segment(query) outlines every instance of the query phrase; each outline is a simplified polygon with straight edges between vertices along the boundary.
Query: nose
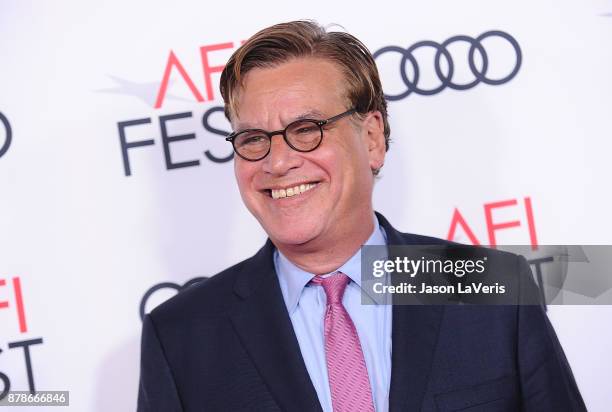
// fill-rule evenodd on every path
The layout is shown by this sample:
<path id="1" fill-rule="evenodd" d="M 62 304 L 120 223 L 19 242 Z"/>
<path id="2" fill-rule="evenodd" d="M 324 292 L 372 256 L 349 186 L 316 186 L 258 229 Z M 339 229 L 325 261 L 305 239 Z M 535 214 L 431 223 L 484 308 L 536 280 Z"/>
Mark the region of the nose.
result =
<path id="1" fill-rule="evenodd" d="M 300 166 L 303 160 L 298 152 L 289 147 L 281 134 L 272 136 L 271 141 L 270 152 L 267 157 L 263 159 L 263 171 L 276 175 L 285 175 L 292 169 Z"/>

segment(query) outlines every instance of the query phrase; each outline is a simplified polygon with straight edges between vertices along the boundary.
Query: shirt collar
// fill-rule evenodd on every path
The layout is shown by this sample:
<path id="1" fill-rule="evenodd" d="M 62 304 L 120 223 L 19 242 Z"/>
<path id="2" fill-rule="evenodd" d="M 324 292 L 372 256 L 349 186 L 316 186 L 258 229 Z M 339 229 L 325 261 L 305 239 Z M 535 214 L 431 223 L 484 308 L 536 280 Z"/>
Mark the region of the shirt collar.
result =
<path id="1" fill-rule="evenodd" d="M 304 288 L 315 275 L 305 271 L 294 264 L 277 249 L 275 249 L 274 256 L 274 263 L 276 271 L 285 303 L 290 314 L 296 309 L 298 303 Z M 335 273 L 339 271 L 345 274 L 361 288 L 361 247 L 353 256 L 341 266 L 337 269 L 323 276 Z M 386 245 L 386 234 L 373 214 L 374 226 L 374 230 L 364 245 Z"/>

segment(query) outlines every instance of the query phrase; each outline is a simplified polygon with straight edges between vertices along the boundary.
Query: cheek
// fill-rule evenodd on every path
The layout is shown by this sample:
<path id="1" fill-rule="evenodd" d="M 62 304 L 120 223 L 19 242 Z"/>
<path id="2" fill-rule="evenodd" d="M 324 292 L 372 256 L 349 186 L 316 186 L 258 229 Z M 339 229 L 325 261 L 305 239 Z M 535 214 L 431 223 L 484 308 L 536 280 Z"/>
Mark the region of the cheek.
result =
<path id="1" fill-rule="evenodd" d="M 357 199 L 361 199 L 365 196 L 367 199 L 368 191 L 368 184 L 371 177 L 371 172 L 370 163 L 367 151 L 362 146 L 359 141 L 355 141 L 355 146 L 346 148 L 342 153 L 342 157 L 338 159 L 338 163 L 336 172 L 342 184 L 342 192 L 344 197 L 351 199 L 351 202 Z"/>
<path id="2" fill-rule="evenodd" d="M 335 167 L 345 180 L 359 180 L 363 175 L 363 169 L 369 169 L 369 160 L 366 152 L 362 147 L 359 141 L 355 141 L 353 146 L 349 147 L 343 146 L 338 154 Z"/>
<path id="3" fill-rule="evenodd" d="M 248 193 L 251 186 L 253 177 L 255 173 L 253 166 L 242 161 L 236 160 L 234 164 L 234 171 L 236 180 L 240 191 L 243 196 Z"/>
<path id="4" fill-rule="evenodd" d="M 336 204 L 346 198 L 351 196 L 351 192 L 353 191 L 358 179 L 356 173 L 355 167 L 358 162 L 354 155 L 342 149 L 327 153 L 325 157 L 320 159 L 320 167 L 324 170 L 330 181 L 329 196 L 329 200 Z"/>

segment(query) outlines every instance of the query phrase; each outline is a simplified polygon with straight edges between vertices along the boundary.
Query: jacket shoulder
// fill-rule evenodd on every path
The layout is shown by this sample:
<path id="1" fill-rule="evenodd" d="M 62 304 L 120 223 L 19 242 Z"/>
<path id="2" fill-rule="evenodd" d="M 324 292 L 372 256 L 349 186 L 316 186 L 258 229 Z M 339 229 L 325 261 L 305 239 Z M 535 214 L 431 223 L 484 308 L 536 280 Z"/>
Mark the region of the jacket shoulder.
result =
<path id="1" fill-rule="evenodd" d="M 181 290 L 174 296 L 161 304 L 151 311 L 150 315 L 156 323 L 161 322 L 174 322 L 197 314 L 201 314 L 207 317 L 215 317 L 229 313 L 238 298 L 234 292 L 234 287 L 239 275 L 252 264 L 254 257 L 250 257 L 210 277 L 200 280 Z"/>

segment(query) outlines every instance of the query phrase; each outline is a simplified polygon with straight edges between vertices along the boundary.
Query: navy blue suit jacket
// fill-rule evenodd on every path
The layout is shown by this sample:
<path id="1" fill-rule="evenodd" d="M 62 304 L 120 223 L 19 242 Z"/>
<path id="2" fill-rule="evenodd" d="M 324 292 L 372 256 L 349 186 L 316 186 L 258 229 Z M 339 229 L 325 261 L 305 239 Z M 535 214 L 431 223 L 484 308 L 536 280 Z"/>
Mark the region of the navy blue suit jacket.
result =
<path id="1" fill-rule="evenodd" d="M 158 307 L 144 318 L 142 338 L 140 387 L 138 401 L 138 411 L 321 411 L 321 407 L 305 366 L 280 289 L 273 263 L 274 246 L 269 240 L 257 254 L 201 283 L 193 285 Z M 542 307 L 537 305 L 475 306 L 394 305 L 392 324 L 392 362 L 389 411 L 586 411 L 584 404 L 562 349 Z M 442 240 L 397 232 L 382 215 L 377 215 L 390 244 L 445 244 Z M 525 259 L 502 252 L 491 251 L 489 258 L 513 260 L 526 293 L 533 293 L 536 287 Z"/>

